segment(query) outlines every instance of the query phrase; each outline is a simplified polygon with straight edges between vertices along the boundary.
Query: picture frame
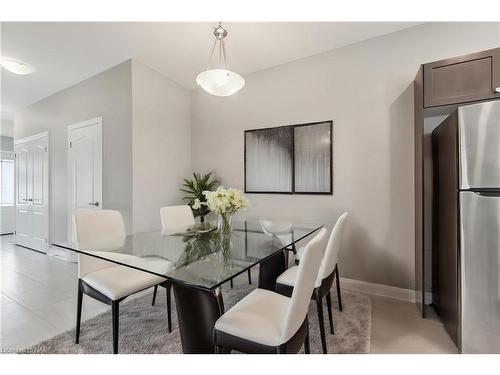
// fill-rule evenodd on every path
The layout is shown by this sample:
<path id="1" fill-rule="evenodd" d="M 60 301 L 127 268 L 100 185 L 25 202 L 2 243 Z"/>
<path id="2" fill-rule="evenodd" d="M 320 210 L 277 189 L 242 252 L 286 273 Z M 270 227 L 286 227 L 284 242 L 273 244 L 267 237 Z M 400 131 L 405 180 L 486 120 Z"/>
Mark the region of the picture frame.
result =
<path id="1" fill-rule="evenodd" d="M 244 187 L 245 193 L 266 194 L 290 194 L 333 195 L 333 120 L 247 130 L 244 131 Z"/>

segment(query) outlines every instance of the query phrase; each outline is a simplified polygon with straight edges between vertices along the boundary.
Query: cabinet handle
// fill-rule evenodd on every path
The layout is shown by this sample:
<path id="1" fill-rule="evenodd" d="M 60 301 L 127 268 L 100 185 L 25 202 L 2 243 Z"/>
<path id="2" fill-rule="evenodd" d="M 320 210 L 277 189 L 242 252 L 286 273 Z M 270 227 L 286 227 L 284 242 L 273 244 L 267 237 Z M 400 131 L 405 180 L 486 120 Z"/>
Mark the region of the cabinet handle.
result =
<path id="1" fill-rule="evenodd" d="M 93 206 L 99 207 L 97 206 L 99 206 L 99 202 L 94 202 L 92 203 L 87 204 Z"/>
<path id="2" fill-rule="evenodd" d="M 500 93 L 500 87 L 496 87 L 494 91 L 496 92 L 494 93 Z"/>
<path id="3" fill-rule="evenodd" d="M 28 202 L 33 202 L 33 199 L 29 198 L 31 199 L 28 199 Z"/>

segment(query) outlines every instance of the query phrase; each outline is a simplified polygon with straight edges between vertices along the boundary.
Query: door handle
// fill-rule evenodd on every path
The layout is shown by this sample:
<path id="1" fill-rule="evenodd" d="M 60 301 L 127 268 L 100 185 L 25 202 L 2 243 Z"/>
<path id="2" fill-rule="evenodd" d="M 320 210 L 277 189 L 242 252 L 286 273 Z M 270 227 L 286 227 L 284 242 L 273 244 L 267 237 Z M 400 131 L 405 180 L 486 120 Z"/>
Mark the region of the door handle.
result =
<path id="1" fill-rule="evenodd" d="M 87 204 L 89 205 L 97 207 L 99 206 L 99 202 L 95 202 Z"/>

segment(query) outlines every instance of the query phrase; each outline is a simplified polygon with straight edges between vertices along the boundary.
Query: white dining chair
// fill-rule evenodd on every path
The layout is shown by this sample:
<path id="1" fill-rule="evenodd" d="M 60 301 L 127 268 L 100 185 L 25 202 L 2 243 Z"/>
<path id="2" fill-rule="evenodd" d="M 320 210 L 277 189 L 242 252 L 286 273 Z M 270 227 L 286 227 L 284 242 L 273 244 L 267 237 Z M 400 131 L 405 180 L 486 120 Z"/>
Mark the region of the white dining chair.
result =
<path id="1" fill-rule="evenodd" d="M 195 219 L 190 206 L 186 205 L 178 205 L 176 206 L 166 206 L 160 208 L 160 215 L 163 235 L 168 235 L 176 233 L 183 232 L 187 229 L 195 224 Z"/>
<path id="2" fill-rule="evenodd" d="M 191 226 L 195 225 L 195 220 L 190 206 L 186 205 L 179 205 L 175 206 L 166 206 L 160 208 L 160 216 L 162 229 L 161 230 L 162 235 L 169 235 L 186 231 Z M 171 291 L 172 287 L 171 282 L 167 280 L 162 284 L 159 285 L 165 287 L 166 291 L 167 300 L 168 320 L 169 332 L 171 332 Z M 152 305 L 154 306 L 156 299 L 158 285 L 154 286 Z"/>
<path id="3" fill-rule="evenodd" d="M 110 305 L 112 310 L 113 353 L 118 353 L 119 313 L 119 303 L 129 296 L 133 294 L 164 282 L 165 278 L 120 265 L 88 255 L 78 253 L 78 289 L 76 331 L 75 343 L 79 344 L 83 293 L 103 303 Z M 125 245 L 126 233 L 124 222 L 120 212 L 112 210 L 93 210 L 73 216 L 73 223 L 77 249 L 99 252 L 113 251 Z"/>
<path id="4" fill-rule="evenodd" d="M 312 298 L 316 300 L 323 354 L 327 353 L 326 339 L 323 315 L 323 309 L 322 300 L 326 297 L 330 328 L 330 333 L 334 334 L 332 309 L 331 302 L 331 289 L 335 277 L 339 309 L 342 312 L 342 305 L 338 264 L 338 256 L 341 250 L 342 242 L 342 236 L 348 216 L 348 212 L 344 212 L 339 218 L 333 228 L 329 238 L 321 265 L 318 272 Z M 300 264 L 302 261 L 305 248 L 298 250 L 299 266 L 294 266 L 289 268 L 279 276 L 276 282 L 276 291 L 281 294 L 286 295 L 291 295 L 296 285 Z"/>
<path id="5" fill-rule="evenodd" d="M 214 343 L 217 353 L 224 353 L 233 350 L 246 353 L 297 353 L 303 345 L 306 353 L 310 353 L 308 323 L 307 314 L 311 296 L 325 248 L 326 229 L 322 228 L 319 232 L 305 247 L 301 262 L 298 267 L 296 285 L 290 298 L 275 292 L 259 288 L 252 291 L 218 319 L 215 324 L 214 331 Z"/>

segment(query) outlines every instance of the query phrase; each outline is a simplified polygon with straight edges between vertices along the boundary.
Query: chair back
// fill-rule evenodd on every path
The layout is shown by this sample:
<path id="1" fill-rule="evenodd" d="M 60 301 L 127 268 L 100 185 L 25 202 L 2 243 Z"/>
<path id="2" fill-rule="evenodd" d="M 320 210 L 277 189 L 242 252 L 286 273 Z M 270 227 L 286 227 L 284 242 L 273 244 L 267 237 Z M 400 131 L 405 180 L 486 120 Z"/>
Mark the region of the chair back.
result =
<path id="1" fill-rule="evenodd" d="M 162 226 L 162 234 L 167 235 L 184 231 L 191 226 L 195 224 L 195 220 L 190 206 L 186 205 L 180 205 L 178 206 L 167 206 L 160 209 L 161 222 Z"/>
<path id="2" fill-rule="evenodd" d="M 119 211 L 111 210 L 93 210 L 78 214 L 73 217 L 73 223 L 77 249 L 93 251 L 110 251 L 124 246 L 126 238 L 126 230 L 122 215 Z M 86 255 L 79 254 L 79 277 L 82 278 L 88 273 L 113 266 L 116 264 Z"/>
<path id="3" fill-rule="evenodd" d="M 316 236 L 306 245 L 298 267 L 296 281 L 293 290 L 289 307 L 285 319 L 283 330 L 281 334 L 281 342 L 283 343 L 289 340 L 298 330 L 303 323 L 306 316 L 318 273 L 321 261 L 325 251 L 325 243 L 327 230 L 323 227 Z"/>
<path id="4" fill-rule="evenodd" d="M 321 264 L 320 269 L 318 276 L 318 283 L 332 274 L 338 261 L 338 256 L 340 252 L 342 245 L 342 236 L 347 218 L 349 213 L 344 212 L 339 218 L 333 228 L 327 244 L 325 254 L 323 260 Z"/>

